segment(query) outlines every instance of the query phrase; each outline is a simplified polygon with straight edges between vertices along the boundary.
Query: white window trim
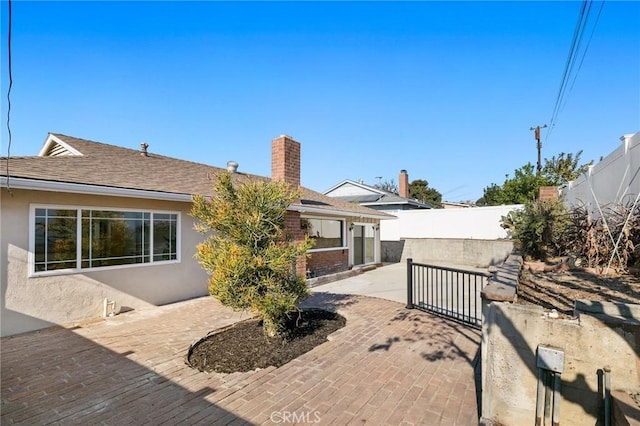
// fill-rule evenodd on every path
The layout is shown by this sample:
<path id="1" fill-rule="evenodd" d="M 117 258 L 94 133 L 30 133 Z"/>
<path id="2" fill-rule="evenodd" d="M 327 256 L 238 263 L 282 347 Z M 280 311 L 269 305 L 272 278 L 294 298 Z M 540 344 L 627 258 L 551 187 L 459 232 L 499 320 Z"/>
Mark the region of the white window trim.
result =
<path id="1" fill-rule="evenodd" d="M 28 259 L 28 277 L 37 277 L 61 275 L 78 274 L 100 271 L 129 268 L 146 267 L 180 263 L 181 259 L 181 212 L 177 211 L 149 209 L 129 208 L 102 206 L 71 205 L 49 204 L 29 204 L 29 217 L 28 236 L 29 240 Z M 154 261 L 152 252 L 149 254 L 150 258 L 149 262 L 144 263 L 104 266 L 100 267 L 84 268 L 80 267 L 82 260 L 82 248 L 80 243 L 77 244 L 76 253 L 76 268 L 72 268 L 38 272 L 35 271 L 35 213 L 36 209 L 53 209 L 76 210 L 77 218 L 77 241 L 82 242 L 82 229 L 81 225 L 82 215 L 82 210 L 96 210 L 125 212 L 146 213 L 150 213 L 150 228 L 153 228 L 153 214 L 176 214 L 176 259 L 170 260 Z M 153 246 L 153 232 L 151 232 L 149 244 L 151 249 Z"/>
<path id="2" fill-rule="evenodd" d="M 342 224 L 342 233 L 341 231 L 342 239 L 342 246 L 338 247 L 322 248 L 316 249 L 311 248 L 308 252 L 310 253 L 314 253 L 331 251 L 342 250 L 349 250 L 348 244 L 347 237 L 348 239 L 347 232 L 346 222 L 345 218 L 339 217 L 316 216 L 310 215 L 301 215 L 301 219 L 310 219 L 331 220 L 340 221 Z"/>

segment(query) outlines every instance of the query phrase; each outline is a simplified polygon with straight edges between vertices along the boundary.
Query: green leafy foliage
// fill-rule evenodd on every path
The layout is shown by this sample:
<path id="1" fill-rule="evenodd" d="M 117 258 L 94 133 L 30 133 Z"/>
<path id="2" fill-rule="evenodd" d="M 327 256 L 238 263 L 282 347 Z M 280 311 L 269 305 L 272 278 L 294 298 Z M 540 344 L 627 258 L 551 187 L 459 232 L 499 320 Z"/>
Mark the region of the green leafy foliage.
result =
<path id="1" fill-rule="evenodd" d="M 587 171 L 592 162 L 583 165 L 579 165 L 582 149 L 574 155 L 570 153 L 566 154 L 562 151 L 557 157 L 553 155 L 551 159 L 545 159 L 545 164 L 542 170 L 542 174 L 551 186 L 564 186 L 569 182 L 574 180 Z"/>
<path id="2" fill-rule="evenodd" d="M 505 180 L 502 186 L 494 184 L 484 189 L 484 194 L 481 200 L 478 200 L 478 205 L 484 205 L 488 206 L 495 205 L 523 204 L 532 201 L 536 198 L 538 190 L 541 186 L 547 186 L 551 184 L 544 176 L 539 175 L 534 172 L 534 167 L 530 162 L 525 165 L 517 170 L 516 169 L 512 178 L 506 175 Z"/>
<path id="3" fill-rule="evenodd" d="M 285 183 L 276 181 L 247 181 L 235 187 L 229 173 L 218 174 L 214 187 L 215 196 L 208 200 L 202 195 L 194 195 L 191 215 L 197 219 L 196 230 L 209 236 L 198 246 L 196 257 L 205 270 L 211 275 L 209 282 L 209 293 L 224 305 L 237 310 L 247 310 L 262 317 L 265 332 L 269 337 L 280 334 L 288 312 L 295 311 L 298 301 L 310 294 L 303 277 L 295 275 L 295 263 L 297 258 L 306 254 L 313 244 L 309 238 L 295 244 L 285 227 L 287 208 L 300 195 Z"/>
<path id="4" fill-rule="evenodd" d="M 562 153 L 549 159 L 545 159 L 541 173 L 535 173 L 533 164 L 529 163 L 515 170 L 513 177 L 505 176 L 505 181 L 501 186 L 494 183 L 484 188 L 483 196 L 475 203 L 480 206 L 523 204 L 535 199 L 541 186 L 564 186 L 570 181 L 574 180 L 588 169 L 591 163 L 579 165 L 582 150 L 574 155 Z"/>
<path id="5" fill-rule="evenodd" d="M 559 255 L 561 248 L 560 238 L 570 222 L 566 207 L 561 201 L 553 200 L 533 201 L 526 203 L 524 209 L 510 212 L 507 216 L 503 216 L 501 222 L 502 226 L 507 229 L 524 256 L 544 260 L 551 255 Z"/>
<path id="6" fill-rule="evenodd" d="M 430 204 L 434 207 L 438 208 L 441 207 L 442 198 L 442 194 L 434 188 L 430 188 L 427 180 L 422 179 L 418 179 L 412 181 L 409 185 L 409 196 L 414 199 Z"/>

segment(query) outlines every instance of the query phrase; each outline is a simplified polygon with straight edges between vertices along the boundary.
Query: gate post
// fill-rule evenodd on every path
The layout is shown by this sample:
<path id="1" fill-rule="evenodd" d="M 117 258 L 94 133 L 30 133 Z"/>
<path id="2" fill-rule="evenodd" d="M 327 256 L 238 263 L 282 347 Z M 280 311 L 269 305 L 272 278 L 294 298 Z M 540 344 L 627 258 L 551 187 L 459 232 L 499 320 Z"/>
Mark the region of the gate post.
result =
<path id="1" fill-rule="evenodd" d="M 413 285 L 412 262 L 412 258 L 408 258 L 407 261 L 407 302 L 406 309 L 413 309 L 414 305 L 413 304 Z"/>

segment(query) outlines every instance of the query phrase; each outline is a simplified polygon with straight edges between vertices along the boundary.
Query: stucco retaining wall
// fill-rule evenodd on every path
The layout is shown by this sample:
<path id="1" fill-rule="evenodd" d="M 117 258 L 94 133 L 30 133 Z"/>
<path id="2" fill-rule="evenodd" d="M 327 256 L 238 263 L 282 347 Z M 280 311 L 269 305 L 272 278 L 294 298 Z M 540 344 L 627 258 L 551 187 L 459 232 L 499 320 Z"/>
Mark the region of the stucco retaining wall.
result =
<path id="1" fill-rule="evenodd" d="M 582 314 L 576 319 L 552 319 L 541 307 L 500 302 L 493 302 L 485 306 L 483 320 L 483 402 L 482 413 L 486 423 L 505 424 L 534 424 L 535 418 L 537 379 L 537 363 L 536 352 L 539 345 L 554 347 L 564 352 L 564 371 L 561 376 L 560 425 L 595 425 L 602 406 L 600 371 L 608 364 L 611 368 L 612 389 L 632 390 L 640 388 L 640 319 L 633 318 L 623 323 L 620 319 L 601 315 Z"/>

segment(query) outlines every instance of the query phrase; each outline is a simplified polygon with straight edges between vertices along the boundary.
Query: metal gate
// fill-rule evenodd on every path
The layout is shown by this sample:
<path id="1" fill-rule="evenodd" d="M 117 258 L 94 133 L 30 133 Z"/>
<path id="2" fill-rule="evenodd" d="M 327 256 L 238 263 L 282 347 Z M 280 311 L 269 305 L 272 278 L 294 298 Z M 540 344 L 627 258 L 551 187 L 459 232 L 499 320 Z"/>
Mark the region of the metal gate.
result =
<path id="1" fill-rule="evenodd" d="M 407 309 L 416 308 L 459 321 L 475 327 L 480 327 L 482 314 L 481 309 L 481 292 L 491 274 L 483 272 L 476 272 L 459 269 L 437 266 L 413 262 L 412 259 L 407 259 Z"/>

